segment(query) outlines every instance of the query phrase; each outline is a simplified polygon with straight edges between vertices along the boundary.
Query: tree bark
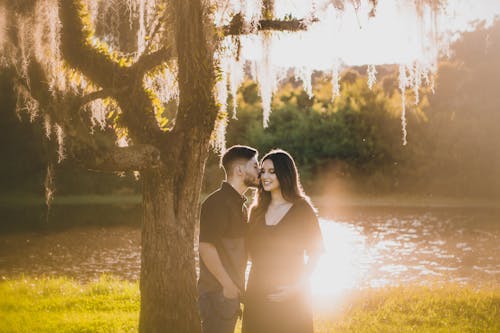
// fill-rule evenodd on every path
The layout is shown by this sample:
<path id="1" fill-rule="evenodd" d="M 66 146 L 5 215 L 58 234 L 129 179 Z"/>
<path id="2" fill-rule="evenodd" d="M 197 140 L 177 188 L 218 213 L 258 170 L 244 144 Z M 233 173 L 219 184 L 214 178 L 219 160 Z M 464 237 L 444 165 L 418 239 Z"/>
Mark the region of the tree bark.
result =
<path id="1" fill-rule="evenodd" d="M 201 329 L 197 303 L 194 244 L 195 236 L 195 225 L 199 218 L 199 200 L 205 163 L 208 156 L 209 141 L 218 111 L 214 98 L 213 91 L 215 80 L 213 65 L 213 54 L 208 48 L 203 22 L 203 8 L 201 0 L 176 0 L 173 5 L 176 15 L 175 32 L 179 71 L 179 105 L 174 127 L 170 134 L 165 147 L 160 147 L 162 167 L 142 172 L 144 216 L 142 233 L 141 280 L 141 307 L 139 331 L 145 333 L 173 332 L 178 333 L 199 333 Z"/>
<path id="2" fill-rule="evenodd" d="M 151 333 L 169 332 L 190 333 L 200 332 L 200 322 L 197 309 L 195 259 L 194 250 L 194 219 L 188 219 L 185 212 L 175 213 L 176 194 L 174 188 L 174 173 L 163 168 L 143 172 L 143 203 L 144 215 L 142 231 L 141 277 L 140 281 L 141 299 L 141 306 L 139 331 Z M 197 205 L 192 210 L 197 211 Z"/>

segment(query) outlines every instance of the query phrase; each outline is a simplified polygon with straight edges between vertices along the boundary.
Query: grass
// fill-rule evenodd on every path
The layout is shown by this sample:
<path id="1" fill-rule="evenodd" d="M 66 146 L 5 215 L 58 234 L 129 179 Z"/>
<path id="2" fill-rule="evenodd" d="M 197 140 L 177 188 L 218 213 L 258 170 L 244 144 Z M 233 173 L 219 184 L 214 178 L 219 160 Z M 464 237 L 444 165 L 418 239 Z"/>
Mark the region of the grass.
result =
<path id="1" fill-rule="evenodd" d="M 0 283 L 0 332 L 59 332 L 64 333 L 75 332 L 137 332 L 139 304 L 139 291 L 138 284 L 119 280 L 104 275 L 100 280 L 86 284 L 82 284 L 66 278 L 45 278 L 41 279 L 21 278 Z"/>
<path id="2" fill-rule="evenodd" d="M 371 333 L 379 332 L 390 333 L 420 332 L 433 333 L 455 332 L 462 333 L 485 332 L 489 333 L 500 332 L 500 291 L 497 287 L 489 289 L 475 290 L 471 288 L 453 284 L 442 285 L 433 287 L 417 286 L 394 287 L 387 289 L 375 289 L 364 291 L 353 297 L 346 308 L 333 315 L 326 313 L 318 315 L 315 321 L 315 333 L 338 333 L 342 332 Z"/>
<path id="3" fill-rule="evenodd" d="M 340 311 L 319 313 L 315 318 L 315 333 L 351 332 L 356 333 L 381 332 L 483 332 L 487 333 L 500 332 L 500 291 L 497 287 L 486 290 L 475 290 L 469 287 L 453 285 L 443 285 L 432 287 L 414 286 L 362 291 L 352 297 Z M 0 332 L 136 332 L 138 327 L 139 293 L 138 284 L 120 280 L 104 275 L 100 280 L 84 284 L 65 278 L 21 278 L 0 282 Z"/>

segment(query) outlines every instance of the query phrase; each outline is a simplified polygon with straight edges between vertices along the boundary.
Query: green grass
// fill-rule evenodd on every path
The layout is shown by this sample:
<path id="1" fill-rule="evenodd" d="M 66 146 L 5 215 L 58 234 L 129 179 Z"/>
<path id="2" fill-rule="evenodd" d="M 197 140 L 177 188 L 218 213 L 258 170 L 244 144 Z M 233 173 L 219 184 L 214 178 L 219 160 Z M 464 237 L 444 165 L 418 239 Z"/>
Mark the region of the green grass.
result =
<path id="1" fill-rule="evenodd" d="M 380 332 L 458 332 L 500 332 L 500 291 L 498 287 L 480 290 L 454 285 L 443 285 L 431 287 L 417 286 L 369 290 L 360 292 L 349 299 L 340 310 L 316 314 L 315 333 L 348 332 L 357 333 Z M 139 297 L 138 284 L 120 280 L 104 275 L 99 281 L 84 284 L 65 278 L 22 278 L 0 282 L 0 332 L 136 332 L 138 325 Z"/>
<path id="2" fill-rule="evenodd" d="M 103 276 L 100 280 L 86 284 L 82 284 L 66 278 L 49 278 L 39 279 L 23 278 L 0 283 L 0 332 L 62 332 L 136 332 L 138 327 L 139 293 L 138 284 L 119 280 L 111 277 Z"/>
<path id="3" fill-rule="evenodd" d="M 432 287 L 418 286 L 395 287 L 387 289 L 375 289 L 361 292 L 352 298 L 344 308 L 335 314 L 323 314 L 317 315 L 315 328 L 317 333 L 330 333 L 345 332 L 368 333 L 382 332 L 386 333 L 425 332 L 439 333 L 450 332 L 464 333 L 469 332 L 485 332 L 489 333 L 500 332 L 500 289 L 497 287 L 489 289 L 475 290 L 471 288 L 453 284 Z"/>

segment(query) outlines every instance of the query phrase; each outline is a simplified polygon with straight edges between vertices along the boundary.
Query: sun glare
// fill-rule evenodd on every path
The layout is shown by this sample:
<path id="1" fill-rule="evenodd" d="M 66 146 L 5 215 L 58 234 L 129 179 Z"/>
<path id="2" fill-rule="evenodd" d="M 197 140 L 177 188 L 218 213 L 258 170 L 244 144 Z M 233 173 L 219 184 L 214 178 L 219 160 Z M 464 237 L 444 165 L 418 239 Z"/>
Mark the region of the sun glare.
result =
<path id="1" fill-rule="evenodd" d="M 365 250 L 365 237 L 359 229 L 353 225 L 320 219 L 320 225 L 324 240 L 325 252 L 320 259 L 316 268 L 311 278 L 311 287 L 313 295 L 317 298 L 319 297 L 334 298 L 338 297 L 345 292 L 359 285 L 359 282 L 369 267 L 362 260 L 366 257 Z"/>
<path id="2" fill-rule="evenodd" d="M 318 1 L 317 9 L 312 8 L 311 1 L 276 1 L 276 17 L 283 17 L 290 15 L 307 18 L 312 15 L 319 17 L 321 23 L 314 23 L 307 31 L 300 33 L 279 33 L 273 34 L 271 58 L 276 67 L 309 67 L 319 70 L 329 70 L 335 62 L 340 61 L 345 65 L 386 64 L 390 63 L 395 64 L 410 63 L 417 60 L 424 63 L 436 61 L 437 51 L 446 51 L 447 44 L 455 38 L 457 33 L 473 28 L 473 21 L 484 20 L 489 23 L 500 14 L 500 3 L 496 1 L 470 1 L 465 0 L 451 1 L 443 10 L 436 12 L 424 6 L 418 11 L 413 1 L 390 0 L 378 1 L 376 17 L 369 17 L 370 5 L 363 1 L 357 10 L 351 5 L 346 5 L 342 14 L 326 1 Z M 261 60 L 264 53 L 257 36 L 244 37 L 244 50 L 241 55 L 249 60 Z M 421 11 L 421 15 L 416 14 Z"/>
<path id="3" fill-rule="evenodd" d="M 227 47 L 221 53 L 221 58 L 229 57 L 222 69 L 229 73 L 226 78 L 241 77 L 245 71 L 244 64 L 250 62 L 252 69 L 252 78 L 258 81 L 263 111 L 264 127 L 268 126 L 272 97 L 281 80 L 287 77 L 290 68 L 294 68 L 295 76 L 302 81 L 306 92 L 312 96 L 312 73 L 316 70 L 321 70 L 331 75 L 332 85 L 332 101 L 339 93 L 338 81 L 341 67 L 361 65 L 370 65 L 368 74 L 370 87 L 376 82 L 376 69 L 373 65 L 390 64 L 399 64 L 400 91 L 403 96 L 410 89 L 416 92 L 417 97 L 410 101 L 402 97 L 401 114 L 402 138 L 403 145 L 407 144 L 406 115 L 406 103 L 418 103 L 418 91 L 422 85 L 427 85 L 434 89 L 433 83 L 439 57 L 443 55 L 449 55 L 449 45 L 457 37 L 459 32 L 472 29 L 474 20 L 485 20 L 488 25 L 500 12 L 500 2 L 485 0 L 481 1 L 461 0 L 449 1 L 445 8 L 436 9 L 424 1 L 402 0 L 386 0 L 378 2 L 375 17 L 370 17 L 371 6 L 370 1 L 346 2 L 341 11 L 328 0 L 284 0 L 274 2 L 274 17 L 279 19 L 302 18 L 310 23 L 308 31 L 288 33 L 267 32 L 242 36 L 236 44 L 232 39 L 227 41 Z M 220 25 L 227 24 L 233 14 L 244 12 L 248 30 L 255 30 L 255 21 L 258 17 L 255 12 L 245 8 L 251 1 L 229 1 L 222 11 L 215 16 L 216 23 Z M 234 60 L 234 52 L 227 52 L 230 48 L 239 50 L 237 64 Z M 235 85 L 227 81 L 223 88 L 227 85 Z"/>

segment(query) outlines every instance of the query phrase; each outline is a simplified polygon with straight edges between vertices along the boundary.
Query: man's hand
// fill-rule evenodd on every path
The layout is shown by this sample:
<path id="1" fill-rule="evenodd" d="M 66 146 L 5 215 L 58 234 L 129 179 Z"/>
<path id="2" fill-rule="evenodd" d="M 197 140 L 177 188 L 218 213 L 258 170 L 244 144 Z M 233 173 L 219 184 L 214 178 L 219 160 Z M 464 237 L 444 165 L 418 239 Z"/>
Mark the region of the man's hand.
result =
<path id="1" fill-rule="evenodd" d="M 230 282 L 225 284 L 223 287 L 223 296 L 228 299 L 235 299 L 240 295 L 240 291 L 238 287 L 231 281 Z"/>
<path id="2" fill-rule="evenodd" d="M 215 277 L 223 287 L 223 297 L 230 299 L 235 299 L 240 295 L 240 291 L 224 268 L 221 261 L 217 251 L 213 244 L 204 242 L 200 242 L 199 249 L 200 256 L 203 261 L 208 269 Z"/>

